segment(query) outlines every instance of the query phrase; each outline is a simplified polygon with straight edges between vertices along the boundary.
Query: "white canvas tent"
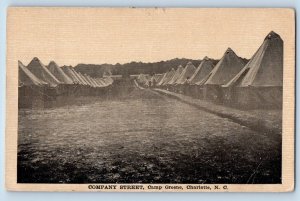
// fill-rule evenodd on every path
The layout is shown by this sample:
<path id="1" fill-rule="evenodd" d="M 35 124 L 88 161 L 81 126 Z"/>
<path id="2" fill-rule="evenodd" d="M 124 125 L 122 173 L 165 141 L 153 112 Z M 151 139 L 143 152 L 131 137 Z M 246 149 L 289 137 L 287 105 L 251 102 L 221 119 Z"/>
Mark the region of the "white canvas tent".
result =
<path id="1" fill-rule="evenodd" d="M 173 67 L 169 72 L 167 72 L 165 77 L 162 79 L 160 83 L 162 84 L 160 85 L 166 85 L 173 77 L 175 73 L 175 71 Z"/>
<path id="2" fill-rule="evenodd" d="M 173 77 L 167 84 L 172 85 L 178 80 L 180 76 L 184 69 L 182 65 L 179 65 Z"/>
<path id="3" fill-rule="evenodd" d="M 79 84 L 83 85 L 87 85 L 86 81 L 83 79 L 75 69 L 71 67 L 72 68 L 70 68 L 73 73 L 74 77 L 75 76 L 79 82 Z"/>
<path id="4" fill-rule="evenodd" d="M 282 103 L 283 70 L 283 41 L 278 34 L 272 31 L 265 38 L 262 44 L 242 70 L 232 79 L 227 83 L 223 87 L 226 101 L 233 104 L 237 104 L 243 106 L 247 106 L 251 107 L 256 105 L 259 106 L 270 106 L 281 107 Z"/>
<path id="5" fill-rule="evenodd" d="M 167 75 L 168 72 L 164 73 L 163 73 L 160 79 L 157 84 L 157 86 L 160 86 Z"/>
<path id="6" fill-rule="evenodd" d="M 212 60 L 207 57 L 205 57 L 201 62 L 196 70 L 189 80 L 190 85 L 191 84 L 194 84 L 201 81 L 203 79 L 211 72 L 214 67 L 214 64 Z"/>
<path id="7" fill-rule="evenodd" d="M 156 82 L 156 83 L 161 82 L 159 81 L 163 78 L 164 74 L 156 74 L 153 76 Z"/>
<path id="8" fill-rule="evenodd" d="M 40 86 L 47 85 L 47 83 L 43 81 L 38 78 L 33 74 L 25 67 L 21 61 L 18 61 L 19 74 L 18 77 L 19 82 L 19 86 Z"/>
<path id="9" fill-rule="evenodd" d="M 62 83 L 44 66 L 46 65 L 42 64 L 40 60 L 36 57 L 28 64 L 27 68 L 35 75 L 35 76 L 41 80 L 42 80 L 47 83 L 51 86 L 56 86 Z"/>
<path id="10" fill-rule="evenodd" d="M 88 75 L 85 74 L 85 77 L 89 80 L 89 84 L 90 83 L 92 87 L 98 87 L 98 85 L 93 79 L 93 78 Z"/>
<path id="11" fill-rule="evenodd" d="M 62 83 L 65 84 L 73 84 L 73 82 L 71 78 L 67 75 L 64 72 L 54 61 L 51 61 L 48 65 L 47 67 L 50 72 Z"/>
<path id="12" fill-rule="evenodd" d="M 240 72 L 241 69 L 245 66 L 245 62 L 242 58 L 238 57 L 232 49 L 228 48 L 221 59 L 207 76 L 199 82 L 195 84 L 198 85 L 203 86 L 203 97 L 206 99 L 212 100 L 218 102 L 222 101 L 223 100 L 223 96 L 221 88 L 221 86 L 229 81 Z"/>
<path id="13" fill-rule="evenodd" d="M 62 69 L 66 75 L 71 78 L 74 84 L 80 84 L 80 81 L 76 76 L 72 70 L 72 67 L 68 66 L 63 66 Z"/>
<path id="14" fill-rule="evenodd" d="M 184 84 L 187 80 L 191 78 L 191 77 L 194 73 L 196 69 L 196 67 L 191 63 L 193 62 L 188 62 L 186 66 L 183 70 L 179 77 L 176 81 L 175 84 Z"/>
<path id="15" fill-rule="evenodd" d="M 206 80 L 205 79 L 197 83 L 197 84 L 201 85 L 202 83 L 205 85 L 221 85 L 225 84 L 233 78 L 245 65 L 245 61 L 241 58 L 236 55 L 234 51 L 230 48 L 228 48 L 221 59 L 216 65 L 213 70 L 209 73 Z"/>
<path id="16" fill-rule="evenodd" d="M 78 76 L 79 76 L 81 80 L 84 84 L 85 85 L 89 85 L 86 79 L 80 72 L 76 72 Z"/>

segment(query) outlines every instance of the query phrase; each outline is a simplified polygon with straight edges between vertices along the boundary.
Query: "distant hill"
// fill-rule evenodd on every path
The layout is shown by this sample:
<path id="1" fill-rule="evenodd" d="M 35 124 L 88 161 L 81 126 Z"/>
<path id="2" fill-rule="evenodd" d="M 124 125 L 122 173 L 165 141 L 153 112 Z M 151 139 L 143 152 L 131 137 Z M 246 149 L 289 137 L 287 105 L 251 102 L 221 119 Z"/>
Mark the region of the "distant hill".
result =
<path id="1" fill-rule="evenodd" d="M 185 66 L 190 60 L 197 68 L 201 61 L 202 60 L 195 60 L 183 58 L 182 59 L 176 58 L 175 59 L 164 61 L 149 63 L 137 62 L 133 62 L 122 64 L 116 63 L 118 64 L 112 65 L 114 64 L 79 64 L 75 66 L 75 70 L 82 73 L 83 74 L 87 74 L 93 77 L 101 77 L 105 74 L 121 75 L 128 74 L 132 75 L 135 74 L 151 74 L 149 75 L 156 74 L 165 73 L 173 68 L 176 70 L 179 65 Z M 213 60 L 215 64 L 216 62 L 217 64 L 218 60 Z"/>

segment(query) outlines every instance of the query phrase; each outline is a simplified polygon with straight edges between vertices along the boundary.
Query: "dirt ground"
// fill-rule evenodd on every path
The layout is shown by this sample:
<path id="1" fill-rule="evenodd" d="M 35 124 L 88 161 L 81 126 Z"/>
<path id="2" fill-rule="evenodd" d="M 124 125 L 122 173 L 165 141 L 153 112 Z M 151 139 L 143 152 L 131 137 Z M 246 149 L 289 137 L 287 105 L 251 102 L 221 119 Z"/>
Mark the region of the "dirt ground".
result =
<path id="1" fill-rule="evenodd" d="M 281 136 L 255 131 L 225 118 L 203 111 L 192 106 L 164 96 L 151 93 L 146 90 L 136 90 L 129 91 L 128 96 L 112 100 L 93 100 L 86 104 L 79 104 L 47 109 L 20 109 L 19 114 L 18 162 L 18 182 L 23 183 L 196 183 L 229 183 L 243 184 L 250 183 L 281 183 Z M 272 112 L 272 118 L 280 119 L 280 112 Z M 258 113 L 262 111 L 252 111 Z"/>

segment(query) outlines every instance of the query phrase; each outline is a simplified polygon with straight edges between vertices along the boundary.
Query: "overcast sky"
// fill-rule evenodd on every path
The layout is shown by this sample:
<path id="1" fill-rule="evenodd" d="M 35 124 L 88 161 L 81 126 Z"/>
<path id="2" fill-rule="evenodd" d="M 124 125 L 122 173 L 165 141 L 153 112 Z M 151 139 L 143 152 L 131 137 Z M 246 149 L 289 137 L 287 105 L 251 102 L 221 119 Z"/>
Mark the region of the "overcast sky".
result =
<path id="1" fill-rule="evenodd" d="M 266 10 L 226 10 L 216 9 L 212 10 L 182 9 L 126 9 L 122 10 L 80 9 L 73 10 L 61 9 L 20 9 L 10 10 L 8 17 L 8 37 L 14 56 L 27 65 L 34 56 L 38 57 L 46 65 L 52 60 L 56 61 L 59 65 L 75 65 L 79 63 L 92 63 L 96 64 L 107 63 L 125 63 L 133 61 L 152 62 L 177 58 L 201 59 L 205 56 L 212 58 L 219 59 L 229 46 L 240 56 L 250 58 L 262 43 L 266 35 L 272 30 L 278 33 L 284 41 L 289 35 L 292 30 L 287 25 L 291 15 L 287 15 L 287 10 L 276 10 L 272 9 Z"/>

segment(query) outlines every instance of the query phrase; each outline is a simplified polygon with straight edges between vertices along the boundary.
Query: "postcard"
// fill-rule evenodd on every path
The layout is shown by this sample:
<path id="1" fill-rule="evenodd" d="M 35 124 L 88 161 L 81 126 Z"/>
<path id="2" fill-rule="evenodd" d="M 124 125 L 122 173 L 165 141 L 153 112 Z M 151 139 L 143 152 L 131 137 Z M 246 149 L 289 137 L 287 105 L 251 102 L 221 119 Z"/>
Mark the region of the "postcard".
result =
<path id="1" fill-rule="evenodd" d="M 6 189 L 13 191 L 165 192 L 287 192 L 294 190 L 295 64 L 295 14 L 293 9 L 281 8 L 75 8 L 58 7 L 10 7 L 7 11 L 7 77 L 6 152 Z"/>

